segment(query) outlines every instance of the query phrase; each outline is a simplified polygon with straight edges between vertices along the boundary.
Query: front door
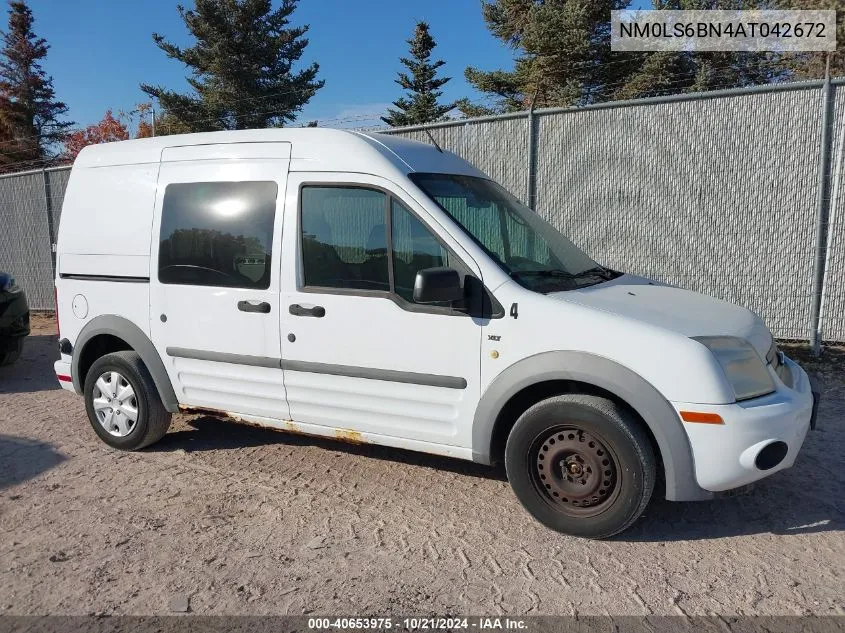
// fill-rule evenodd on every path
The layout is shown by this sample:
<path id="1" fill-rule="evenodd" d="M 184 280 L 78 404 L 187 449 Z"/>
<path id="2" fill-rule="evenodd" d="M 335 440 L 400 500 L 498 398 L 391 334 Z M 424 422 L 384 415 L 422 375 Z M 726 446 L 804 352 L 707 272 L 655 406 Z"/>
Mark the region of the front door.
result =
<path id="1" fill-rule="evenodd" d="M 356 174 L 291 173 L 288 183 L 288 207 L 299 212 L 287 214 L 283 248 L 281 316 L 284 379 L 292 421 L 367 434 L 372 441 L 453 455 L 471 448 L 471 423 L 479 397 L 481 319 L 446 305 L 423 305 L 413 302 L 414 280 L 419 269 L 441 266 L 456 268 L 464 275 L 481 279 L 475 264 L 450 235 L 436 232 L 427 211 L 396 185 L 375 176 Z"/>
<path id="2" fill-rule="evenodd" d="M 194 148 L 172 148 L 164 151 L 158 183 L 151 264 L 151 334 L 182 405 L 284 420 L 289 417 L 280 365 L 279 314 L 279 258 L 284 197 L 290 149 L 287 143 L 248 143 Z"/>

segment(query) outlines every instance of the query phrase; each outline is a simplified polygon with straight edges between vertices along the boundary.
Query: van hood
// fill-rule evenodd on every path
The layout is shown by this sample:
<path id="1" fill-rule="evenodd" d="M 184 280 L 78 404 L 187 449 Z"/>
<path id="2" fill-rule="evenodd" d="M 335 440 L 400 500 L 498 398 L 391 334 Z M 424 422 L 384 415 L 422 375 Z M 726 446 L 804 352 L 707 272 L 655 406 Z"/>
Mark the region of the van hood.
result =
<path id="1" fill-rule="evenodd" d="M 631 275 L 624 275 L 616 279 L 582 289 L 551 293 L 549 297 L 633 319 L 689 337 L 698 336 L 734 336 L 748 340 L 764 359 L 772 343 L 772 335 L 761 319 L 748 309 L 695 292 L 674 287 Z"/>

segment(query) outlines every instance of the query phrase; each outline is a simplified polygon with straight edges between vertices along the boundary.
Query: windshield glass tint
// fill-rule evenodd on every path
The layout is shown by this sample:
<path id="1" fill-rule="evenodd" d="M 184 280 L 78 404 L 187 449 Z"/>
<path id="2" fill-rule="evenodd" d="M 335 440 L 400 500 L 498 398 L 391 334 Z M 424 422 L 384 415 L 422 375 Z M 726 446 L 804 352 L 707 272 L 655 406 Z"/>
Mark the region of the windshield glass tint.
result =
<path id="1" fill-rule="evenodd" d="M 504 270 L 525 287 L 542 292 L 565 290 L 597 282 L 592 277 L 576 278 L 581 274 L 599 266 L 553 227 L 495 182 L 482 178 L 458 175 L 413 173 L 409 177 L 469 234 Z"/>

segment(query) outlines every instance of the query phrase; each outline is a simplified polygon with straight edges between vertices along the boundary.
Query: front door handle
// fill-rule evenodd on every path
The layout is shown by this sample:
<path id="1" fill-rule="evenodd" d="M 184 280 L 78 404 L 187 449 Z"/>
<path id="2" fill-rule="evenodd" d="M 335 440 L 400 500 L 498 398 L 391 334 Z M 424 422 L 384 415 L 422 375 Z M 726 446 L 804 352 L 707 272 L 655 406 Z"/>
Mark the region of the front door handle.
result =
<path id="1" fill-rule="evenodd" d="M 268 302 L 252 303 L 252 302 L 243 300 L 238 302 L 238 309 L 243 312 L 261 313 L 265 314 L 271 312 L 271 306 Z"/>
<path id="2" fill-rule="evenodd" d="M 302 305 L 296 304 L 289 305 L 289 313 L 296 316 L 307 316 L 320 318 L 324 316 L 326 312 L 324 307 L 320 306 L 314 306 L 310 308 L 303 307 Z"/>

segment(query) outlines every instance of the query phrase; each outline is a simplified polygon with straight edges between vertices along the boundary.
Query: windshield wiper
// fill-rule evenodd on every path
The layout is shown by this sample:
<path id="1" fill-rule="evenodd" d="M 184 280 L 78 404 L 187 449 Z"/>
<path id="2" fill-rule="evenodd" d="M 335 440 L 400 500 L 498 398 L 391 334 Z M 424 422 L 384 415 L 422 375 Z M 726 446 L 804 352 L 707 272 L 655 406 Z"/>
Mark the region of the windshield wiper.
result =
<path id="1" fill-rule="evenodd" d="M 510 272 L 510 276 L 515 279 L 528 276 L 549 277 L 558 277 L 572 279 L 575 277 L 573 274 L 561 269 L 542 269 L 540 270 L 536 270 L 514 271 Z"/>
<path id="2" fill-rule="evenodd" d="M 598 276 L 607 280 L 615 279 L 615 272 L 602 266 L 597 266 L 586 270 L 585 270 L 572 276 L 574 278 L 578 278 L 594 276 Z"/>

